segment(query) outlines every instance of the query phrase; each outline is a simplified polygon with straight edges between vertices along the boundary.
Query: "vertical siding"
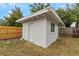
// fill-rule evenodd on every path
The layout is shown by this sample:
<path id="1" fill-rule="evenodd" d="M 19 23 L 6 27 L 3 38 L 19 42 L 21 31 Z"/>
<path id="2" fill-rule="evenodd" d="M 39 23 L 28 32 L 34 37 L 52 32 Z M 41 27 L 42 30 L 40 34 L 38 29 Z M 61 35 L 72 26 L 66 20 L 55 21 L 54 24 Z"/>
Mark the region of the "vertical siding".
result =
<path id="1" fill-rule="evenodd" d="M 47 47 L 52 43 L 56 41 L 58 37 L 58 25 L 54 22 L 53 22 L 55 25 L 55 32 L 51 32 L 51 24 L 52 22 L 48 20 L 47 21 L 47 25 L 46 23 L 47 27 L 46 26 L 47 31 L 46 29 L 47 33 L 46 31 L 47 35 L 46 37 L 47 37 L 46 41 L 46 45 Z"/>
<path id="2" fill-rule="evenodd" d="M 44 17 L 43 19 L 39 19 L 32 22 L 34 23 L 31 25 L 33 25 L 32 29 L 33 35 L 33 39 L 32 39 L 34 44 L 36 44 L 40 46 L 45 47 L 46 45 L 46 19 Z"/>
<path id="3" fill-rule="evenodd" d="M 39 46 L 46 47 L 46 18 L 41 18 L 34 21 L 31 21 L 31 26 L 32 28 L 31 27 L 32 31 L 32 42 L 37 45 Z M 27 23 L 23 23 L 23 35 L 22 35 L 24 39 L 29 40 L 28 37 L 29 36 L 28 33 L 28 27 L 30 23 L 29 22 Z"/>
<path id="4" fill-rule="evenodd" d="M 49 45 L 57 40 L 58 36 L 58 24 L 56 23 L 53 21 L 53 24 L 54 22 L 55 23 L 55 32 L 51 32 L 51 24 L 52 22 L 50 21 L 45 18 L 41 18 L 34 21 L 31 21 L 31 25 L 32 29 L 31 27 L 32 31 L 31 29 L 32 33 L 32 42 L 37 45 L 40 46 L 44 47 L 45 48 L 49 46 Z M 23 23 L 23 35 L 22 35 L 24 39 L 29 41 L 28 36 L 29 38 L 28 32 L 29 34 L 28 29 L 30 22 L 27 23 Z"/>
<path id="5" fill-rule="evenodd" d="M 28 23 L 23 23 L 22 32 L 22 38 L 25 38 L 23 39 L 28 40 Z"/>

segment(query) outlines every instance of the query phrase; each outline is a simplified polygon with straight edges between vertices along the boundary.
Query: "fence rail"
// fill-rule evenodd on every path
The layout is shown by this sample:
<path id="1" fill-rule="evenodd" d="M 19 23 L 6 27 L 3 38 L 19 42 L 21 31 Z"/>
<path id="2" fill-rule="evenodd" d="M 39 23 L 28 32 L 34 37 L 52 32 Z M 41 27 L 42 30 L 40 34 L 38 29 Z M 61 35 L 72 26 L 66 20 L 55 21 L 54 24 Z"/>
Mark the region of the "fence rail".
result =
<path id="1" fill-rule="evenodd" d="M 0 40 L 4 40 L 13 39 L 20 38 L 22 35 L 22 31 L 21 27 L 16 27 L 4 26 L 0 26 Z"/>

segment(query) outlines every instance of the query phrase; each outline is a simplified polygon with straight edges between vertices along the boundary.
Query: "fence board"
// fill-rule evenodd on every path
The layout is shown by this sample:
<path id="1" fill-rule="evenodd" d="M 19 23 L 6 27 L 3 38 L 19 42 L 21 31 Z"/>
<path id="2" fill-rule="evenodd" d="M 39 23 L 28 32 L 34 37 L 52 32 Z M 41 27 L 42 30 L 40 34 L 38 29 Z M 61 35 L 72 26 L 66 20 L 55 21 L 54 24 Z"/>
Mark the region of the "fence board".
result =
<path id="1" fill-rule="evenodd" d="M 22 35 L 22 31 L 21 27 L 16 27 L 4 26 L 0 26 L 0 40 L 2 40 L 13 39 L 20 38 Z"/>
<path id="2" fill-rule="evenodd" d="M 62 37 L 79 37 L 79 28 L 59 28 L 59 36 Z"/>

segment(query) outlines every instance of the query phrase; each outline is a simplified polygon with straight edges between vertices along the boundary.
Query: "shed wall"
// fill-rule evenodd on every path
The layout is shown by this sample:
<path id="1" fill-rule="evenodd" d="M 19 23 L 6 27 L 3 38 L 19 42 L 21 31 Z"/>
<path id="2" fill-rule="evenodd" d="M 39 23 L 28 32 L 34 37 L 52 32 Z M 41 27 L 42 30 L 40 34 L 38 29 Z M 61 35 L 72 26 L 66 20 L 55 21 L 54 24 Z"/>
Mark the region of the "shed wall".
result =
<path id="1" fill-rule="evenodd" d="M 58 39 L 58 24 L 53 21 L 53 22 L 49 20 L 47 20 L 46 27 L 46 34 L 47 32 L 46 37 L 47 37 L 46 41 L 46 45 L 47 47 Z M 55 32 L 51 32 L 51 23 L 54 23 L 55 25 Z"/>
<path id="2" fill-rule="evenodd" d="M 23 24 L 22 29 L 22 38 L 25 38 L 23 39 L 28 40 L 28 23 L 23 23 L 22 26 Z"/>
<path id="3" fill-rule="evenodd" d="M 41 18 L 34 21 L 31 21 L 31 25 L 30 25 L 32 28 L 31 27 L 32 31 L 31 29 L 32 35 L 32 42 L 37 45 L 39 46 L 46 47 L 46 18 Z M 23 35 L 22 35 L 24 39 L 28 40 L 29 42 L 29 37 L 28 39 L 29 35 L 28 32 L 29 34 L 28 29 L 29 27 L 30 22 L 26 23 L 23 23 Z"/>
<path id="4" fill-rule="evenodd" d="M 50 20 L 44 17 L 45 18 L 41 18 L 30 22 L 25 23 L 23 23 L 23 31 L 22 35 L 24 39 L 29 41 L 29 37 L 28 32 L 29 34 L 28 30 L 29 32 L 28 27 L 29 29 L 29 24 L 31 23 L 31 28 L 32 26 L 31 30 L 32 28 L 31 32 L 32 30 L 32 42 L 37 45 L 40 46 L 44 47 L 45 48 L 49 46 L 51 44 L 57 40 L 58 36 L 58 24 L 54 21 L 50 21 Z M 51 32 L 51 23 L 53 22 L 55 25 L 55 32 Z"/>

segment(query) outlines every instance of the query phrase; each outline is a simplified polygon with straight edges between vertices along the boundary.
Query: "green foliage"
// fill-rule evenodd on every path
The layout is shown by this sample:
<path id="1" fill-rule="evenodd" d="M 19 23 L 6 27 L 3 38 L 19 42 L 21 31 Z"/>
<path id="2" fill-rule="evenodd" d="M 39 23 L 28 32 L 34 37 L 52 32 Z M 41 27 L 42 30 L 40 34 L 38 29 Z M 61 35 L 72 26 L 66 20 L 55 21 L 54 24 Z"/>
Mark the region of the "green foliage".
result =
<path id="1" fill-rule="evenodd" d="M 31 9 L 31 11 L 30 9 L 31 13 L 33 13 L 37 11 L 45 8 L 50 6 L 50 4 L 48 3 L 35 3 L 30 5 Z"/>
<path id="2" fill-rule="evenodd" d="M 20 8 L 15 6 L 15 9 L 12 9 L 11 13 L 7 13 L 10 15 L 8 16 L 4 16 L 4 19 L 2 20 L 0 20 L 0 25 L 9 26 L 23 26 L 19 23 L 16 23 L 16 20 L 22 18 L 23 16 L 22 12 L 21 12 Z"/>
<path id="3" fill-rule="evenodd" d="M 70 27 L 71 23 L 75 21 L 78 21 L 79 19 L 79 4 L 73 4 L 72 6 L 68 4 L 67 3 L 66 9 L 61 8 L 56 10 L 58 14 L 66 26 L 66 27 Z"/>

